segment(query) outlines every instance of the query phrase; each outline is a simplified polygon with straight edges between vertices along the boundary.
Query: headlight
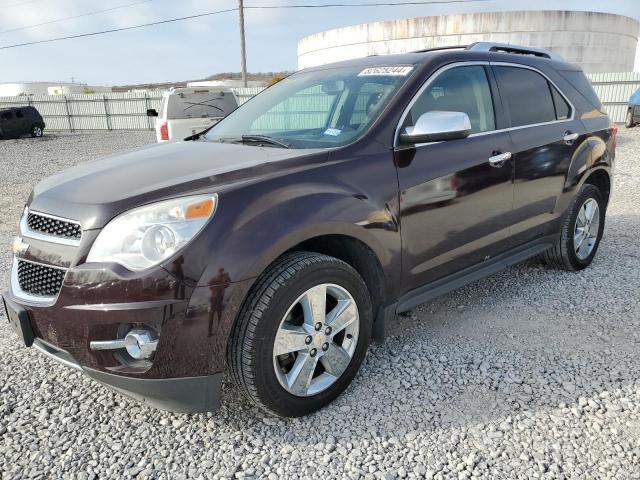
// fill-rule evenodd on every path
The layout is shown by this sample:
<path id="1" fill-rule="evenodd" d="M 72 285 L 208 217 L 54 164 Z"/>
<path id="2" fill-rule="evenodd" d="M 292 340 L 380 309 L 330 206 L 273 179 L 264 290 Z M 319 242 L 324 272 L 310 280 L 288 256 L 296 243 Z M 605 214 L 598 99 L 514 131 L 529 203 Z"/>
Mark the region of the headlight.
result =
<path id="1" fill-rule="evenodd" d="M 179 250 L 197 234 L 214 214 L 217 206 L 217 195 L 206 195 L 177 198 L 148 205 L 125 212 L 108 223 L 100 233 L 94 243 L 87 258 L 87 262 L 115 262 L 135 271 L 144 270 L 162 262 Z"/>

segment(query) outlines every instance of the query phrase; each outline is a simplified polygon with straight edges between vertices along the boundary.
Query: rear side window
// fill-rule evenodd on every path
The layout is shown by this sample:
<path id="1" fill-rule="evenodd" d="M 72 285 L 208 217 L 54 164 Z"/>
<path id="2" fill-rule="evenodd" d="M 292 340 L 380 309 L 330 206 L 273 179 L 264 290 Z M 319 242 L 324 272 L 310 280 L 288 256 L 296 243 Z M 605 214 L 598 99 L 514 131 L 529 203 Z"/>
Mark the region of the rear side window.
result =
<path id="1" fill-rule="evenodd" d="M 591 84 L 582 71 L 569 71 L 561 70 L 563 71 L 558 71 L 582 96 L 598 110 L 602 110 L 602 104 L 597 94 Z"/>
<path id="2" fill-rule="evenodd" d="M 514 127 L 544 123 L 556 120 L 556 111 L 549 84 L 545 77 L 534 71 L 527 69 L 515 67 L 501 67 L 494 67 L 501 95 L 505 98 L 511 121 L 511 126 Z"/>
<path id="3" fill-rule="evenodd" d="M 495 118 L 491 93 L 484 66 L 467 66 L 453 68 L 442 73 L 431 83 L 415 102 L 405 120 L 403 128 L 414 125 L 422 114 L 431 111 L 452 111 L 466 113 L 469 117 L 473 133 L 495 130 Z"/>
<path id="4" fill-rule="evenodd" d="M 21 110 L 17 110 L 16 113 L 16 117 L 19 118 L 23 118 L 23 114 Z"/>
<path id="5" fill-rule="evenodd" d="M 552 93 L 556 114 L 556 118 L 559 120 L 565 120 L 571 117 L 571 108 L 565 99 L 556 88 L 552 84 L 550 86 Z"/>

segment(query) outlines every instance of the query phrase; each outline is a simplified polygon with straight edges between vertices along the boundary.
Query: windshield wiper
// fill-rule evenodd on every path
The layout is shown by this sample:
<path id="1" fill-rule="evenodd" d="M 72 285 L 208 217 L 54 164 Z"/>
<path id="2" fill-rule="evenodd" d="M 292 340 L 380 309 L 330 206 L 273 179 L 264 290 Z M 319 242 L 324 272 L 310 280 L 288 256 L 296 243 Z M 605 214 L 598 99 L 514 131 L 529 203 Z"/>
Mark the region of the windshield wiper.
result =
<path id="1" fill-rule="evenodd" d="M 265 135 L 246 134 L 241 136 L 242 142 L 247 142 L 264 143 L 277 146 L 283 148 L 291 148 L 291 144 L 288 144 L 282 141 L 276 139 L 272 137 Z"/>

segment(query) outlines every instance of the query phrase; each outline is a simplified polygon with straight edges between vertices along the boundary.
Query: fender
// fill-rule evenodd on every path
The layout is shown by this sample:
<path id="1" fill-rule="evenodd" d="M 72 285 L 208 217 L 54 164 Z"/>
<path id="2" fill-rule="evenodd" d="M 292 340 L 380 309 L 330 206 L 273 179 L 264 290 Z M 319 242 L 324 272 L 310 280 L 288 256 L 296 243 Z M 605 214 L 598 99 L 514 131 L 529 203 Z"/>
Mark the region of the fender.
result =
<path id="1" fill-rule="evenodd" d="M 239 282 L 257 278 L 277 257 L 307 240 L 326 235 L 339 235 L 361 241 L 375 254 L 387 276 L 385 284 L 394 288 L 399 285 L 401 245 L 397 205 L 398 199 L 395 167 L 388 155 L 372 156 L 365 158 L 356 158 L 334 163 L 325 163 L 321 171 L 315 168 L 305 169 L 283 177 L 265 178 L 252 184 L 221 192 L 219 196 L 219 206 L 212 221 L 196 239 L 190 248 L 184 249 L 184 255 L 165 268 L 188 284 L 194 286 L 214 285 L 224 279 L 224 283 Z M 375 193 L 363 191 L 361 185 L 375 185 Z M 367 161 L 367 168 L 363 170 L 361 161 Z"/>

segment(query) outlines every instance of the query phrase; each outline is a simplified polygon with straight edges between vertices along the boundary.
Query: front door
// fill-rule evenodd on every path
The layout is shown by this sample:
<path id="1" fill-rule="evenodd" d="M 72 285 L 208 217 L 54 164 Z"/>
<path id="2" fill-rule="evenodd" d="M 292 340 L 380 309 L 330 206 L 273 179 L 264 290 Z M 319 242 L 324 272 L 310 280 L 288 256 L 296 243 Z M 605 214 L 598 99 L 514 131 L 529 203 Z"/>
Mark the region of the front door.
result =
<path id="1" fill-rule="evenodd" d="M 446 69 L 430 80 L 416 98 L 402 122 L 401 129 L 413 126 L 421 114 L 431 110 L 464 112 L 469 116 L 473 133 L 469 138 L 397 148 L 395 154 L 399 178 L 404 282 L 403 291 L 409 291 L 454 272 L 489 259 L 503 250 L 508 237 L 513 199 L 513 164 L 510 158 L 495 162 L 498 155 L 511 153 L 511 141 L 507 131 L 496 131 L 496 118 L 494 105 L 499 105 L 499 101 L 493 97 L 489 79 L 490 73 L 487 65 L 465 65 Z"/>

